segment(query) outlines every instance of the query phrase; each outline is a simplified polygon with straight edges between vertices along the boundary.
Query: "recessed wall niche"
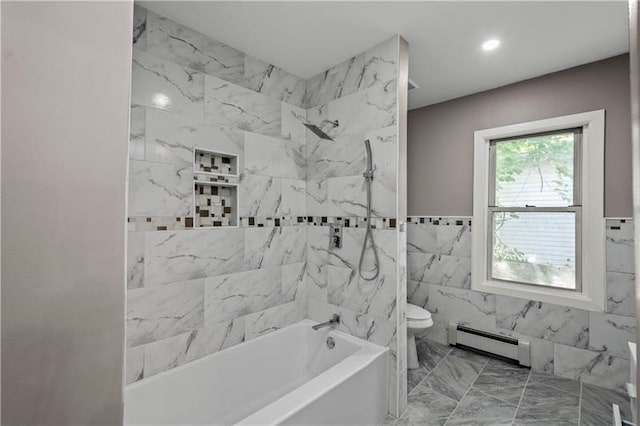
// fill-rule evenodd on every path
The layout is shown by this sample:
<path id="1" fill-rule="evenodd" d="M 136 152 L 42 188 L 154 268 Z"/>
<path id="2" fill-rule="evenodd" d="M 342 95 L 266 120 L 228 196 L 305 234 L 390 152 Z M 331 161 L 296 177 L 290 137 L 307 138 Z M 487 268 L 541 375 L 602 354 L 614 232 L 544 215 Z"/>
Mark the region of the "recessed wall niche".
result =
<path id="1" fill-rule="evenodd" d="M 194 185 L 193 189 L 194 207 L 194 227 L 200 228 L 215 227 L 234 227 L 238 225 L 238 159 L 237 155 L 198 148 L 194 148 Z"/>

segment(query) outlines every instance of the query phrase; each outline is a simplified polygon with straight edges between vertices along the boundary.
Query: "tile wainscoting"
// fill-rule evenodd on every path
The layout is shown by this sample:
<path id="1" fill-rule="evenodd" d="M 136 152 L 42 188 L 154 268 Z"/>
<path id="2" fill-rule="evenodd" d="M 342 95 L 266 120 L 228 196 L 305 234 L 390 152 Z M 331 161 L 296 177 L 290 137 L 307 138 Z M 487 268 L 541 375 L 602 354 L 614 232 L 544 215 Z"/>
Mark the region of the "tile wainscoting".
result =
<path id="1" fill-rule="evenodd" d="M 607 283 L 607 308 L 605 313 L 591 312 L 573 308 L 517 298 L 471 291 L 471 221 L 470 217 L 445 218 L 412 216 L 409 220 L 407 242 L 409 275 L 408 286 L 408 302 L 424 307 L 432 313 L 434 325 L 426 334 L 431 339 L 445 343 L 448 321 L 471 323 L 478 327 L 514 336 L 522 336 L 531 341 L 532 369 L 610 388 L 622 388 L 628 379 L 629 369 L 629 357 L 626 342 L 635 340 L 633 225 L 631 219 L 606 219 Z"/>

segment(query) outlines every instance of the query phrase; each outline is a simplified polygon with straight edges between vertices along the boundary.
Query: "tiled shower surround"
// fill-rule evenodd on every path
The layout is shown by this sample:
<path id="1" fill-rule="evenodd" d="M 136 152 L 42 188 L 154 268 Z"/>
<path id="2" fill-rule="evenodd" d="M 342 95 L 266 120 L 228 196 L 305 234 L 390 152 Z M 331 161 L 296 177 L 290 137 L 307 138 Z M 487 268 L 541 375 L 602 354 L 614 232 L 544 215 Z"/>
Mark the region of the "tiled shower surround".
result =
<path id="1" fill-rule="evenodd" d="M 153 12 L 135 6 L 130 155 L 127 332 L 127 383 L 134 382 L 307 318 L 325 322 L 334 313 L 342 314 L 341 330 L 390 348 L 393 355 L 390 377 L 390 413 L 397 414 L 406 404 L 404 333 L 397 338 L 399 315 L 396 301 L 405 299 L 398 277 L 406 263 L 397 213 L 397 94 L 399 37 L 393 38 L 306 81 L 180 25 Z M 240 178 L 238 197 L 239 226 L 216 229 L 194 229 L 193 179 L 193 148 L 237 155 Z M 356 268 L 364 235 L 365 197 L 363 176 L 366 138 L 371 140 L 375 171 L 373 190 L 374 238 L 380 254 L 381 274 L 374 282 L 359 280 Z M 329 249 L 328 223 L 345 223 L 343 249 Z M 307 120 L 322 127 L 335 141 L 323 141 L 302 126 Z M 372 260 L 370 251 L 364 265 L 369 271 Z M 339 120 L 338 128 L 322 120 Z"/>
<path id="2" fill-rule="evenodd" d="M 410 217 L 408 229 L 409 302 L 427 308 L 432 314 L 434 325 L 426 334 L 429 338 L 446 344 L 448 322 L 467 322 L 479 328 L 527 339 L 531 342 L 532 369 L 609 388 L 622 388 L 629 378 L 629 356 L 626 341 L 635 341 L 633 224 L 631 220 L 607 219 L 606 226 L 607 280 L 606 284 L 607 304 L 606 312 L 600 313 L 511 297 L 471 291 L 471 241 L 472 223 L 470 218 Z M 424 372 L 412 369 L 409 381 L 419 381 Z"/>

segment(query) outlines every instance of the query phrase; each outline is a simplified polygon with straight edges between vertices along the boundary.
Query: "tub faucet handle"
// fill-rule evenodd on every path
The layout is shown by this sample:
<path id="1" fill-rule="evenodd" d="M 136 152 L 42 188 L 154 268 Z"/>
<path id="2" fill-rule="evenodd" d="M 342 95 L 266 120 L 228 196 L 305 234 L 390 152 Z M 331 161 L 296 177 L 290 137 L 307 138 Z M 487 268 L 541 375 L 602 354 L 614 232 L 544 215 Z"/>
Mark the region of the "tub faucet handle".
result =
<path id="1" fill-rule="evenodd" d="M 330 223 L 330 248 L 341 248 L 343 240 L 342 235 L 343 237 L 343 227 L 341 223 Z"/>

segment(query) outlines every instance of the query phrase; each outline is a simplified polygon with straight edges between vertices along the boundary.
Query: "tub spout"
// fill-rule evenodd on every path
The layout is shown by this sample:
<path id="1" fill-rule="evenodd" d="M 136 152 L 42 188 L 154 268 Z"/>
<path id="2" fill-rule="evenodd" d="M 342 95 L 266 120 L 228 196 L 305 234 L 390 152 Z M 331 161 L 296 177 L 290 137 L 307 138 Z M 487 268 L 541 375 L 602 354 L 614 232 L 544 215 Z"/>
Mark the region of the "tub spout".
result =
<path id="1" fill-rule="evenodd" d="M 332 317 L 329 321 L 312 326 L 313 330 L 318 330 L 321 328 L 334 325 L 335 324 L 340 324 L 340 315 L 334 313 Z"/>

